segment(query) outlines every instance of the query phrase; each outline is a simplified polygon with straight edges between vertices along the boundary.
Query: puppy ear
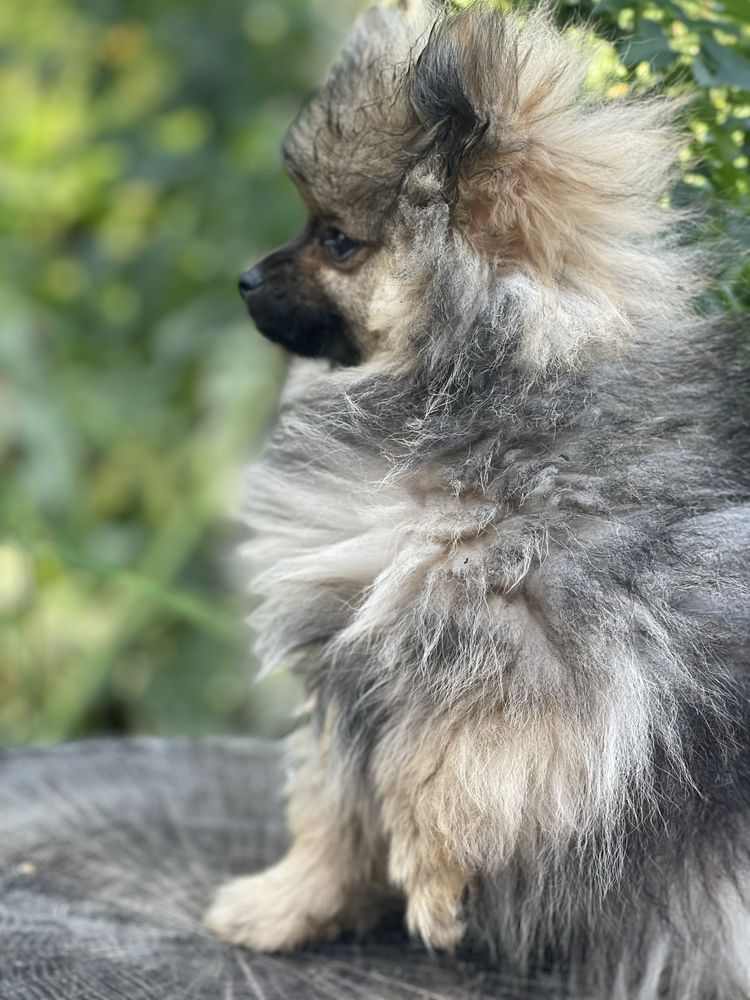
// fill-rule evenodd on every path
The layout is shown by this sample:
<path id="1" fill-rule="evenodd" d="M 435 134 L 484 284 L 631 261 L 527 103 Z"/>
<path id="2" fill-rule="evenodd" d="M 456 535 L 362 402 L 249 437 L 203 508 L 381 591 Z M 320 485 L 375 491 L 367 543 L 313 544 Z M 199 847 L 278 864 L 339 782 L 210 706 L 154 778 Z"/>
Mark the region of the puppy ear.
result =
<path id="1" fill-rule="evenodd" d="M 471 94 L 467 64 L 475 20 L 460 14 L 444 14 L 434 24 L 424 47 L 413 67 L 410 85 L 410 98 L 421 134 L 418 145 L 418 156 L 438 159 L 441 163 L 448 189 L 454 194 L 462 167 L 481 143 L 490 125 L 489 116 L 481 111 Z"/>

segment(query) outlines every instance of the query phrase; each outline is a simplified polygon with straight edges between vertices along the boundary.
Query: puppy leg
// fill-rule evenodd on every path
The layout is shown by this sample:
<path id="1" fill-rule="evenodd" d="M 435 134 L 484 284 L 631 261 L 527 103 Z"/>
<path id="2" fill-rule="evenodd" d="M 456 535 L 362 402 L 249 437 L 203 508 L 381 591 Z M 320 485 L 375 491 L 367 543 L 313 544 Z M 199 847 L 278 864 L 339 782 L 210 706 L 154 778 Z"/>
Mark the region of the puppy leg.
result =
<path id="1" fill-rule="evenodd" d="M 392 881 L 403 889 L 407 897 L 406 921 L 410 933 L 421 938 L 427 948 L 440 950 L 453 951 L 464 935 L 466 927 L 463 917 L 463 898 L 471 876 L 451 855 L 439 838 L 416 828 L 408 821 L 394 823 L 392 829 L 389 874 Z"/>
<path id="2" fill-rule="evenodd" d="M 390 841 L 388 874 L 391 882 L 403 890 L 407 898 L 406 920 L 410 932 L 419 936 L 428 948 L 452 951 L 464 935 L 466 928 L 463 913 L 464 897 L 473 873 L 458 845 L 460 840 L 454 828 L 464 811 L 468 814 L 470 807 L 462 801 L 461 788 L 451 770 L 451 761 L 444 748 L 429 740 L 417 751 L 400 749 L 397 741 L 382 755 L 377 767 L 377 776 L 382 805 L 382 822 Z"/>
<path id="3" fill-rule="evenodd" d="M 346 927 L 361 927 L 376 917 L 373 900 L 368 897 L 366 885 L 376 880 L 378 856 L 377 838 L 357 810 L 354 791 L 336 794 L 328 777 L 325 751 L 314 747 L 308 733 L 307 759 L 297 771 L 289 786 L 288 820 L 293 840 L 288 853 L 274 866 L 258 874 L 234 880 L 220 889 L 204 921 L 210 929 L 228 941 L 262 951 L 281 951 L 293 949 L 305 941 L 334 938 Z"/>

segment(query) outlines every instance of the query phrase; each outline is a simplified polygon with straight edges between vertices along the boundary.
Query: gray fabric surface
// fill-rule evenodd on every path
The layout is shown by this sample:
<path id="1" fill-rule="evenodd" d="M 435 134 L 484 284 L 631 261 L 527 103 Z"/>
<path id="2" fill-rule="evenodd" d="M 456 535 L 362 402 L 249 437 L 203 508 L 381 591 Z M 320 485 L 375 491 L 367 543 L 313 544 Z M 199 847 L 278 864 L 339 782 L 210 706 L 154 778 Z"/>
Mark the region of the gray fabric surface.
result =
<path id="1" fill-rule="evenodd" d="M 527 988 L 521 991 L 468 955 L 454 961 L 429 955 L 405 936 L 398 920 L 359 943 L 351 939 L 305 950 L 288 957 L 258 955 L 219 943 L 201 929 L 200 917 L 215 887 L 228 877 L 260 868 L 283 852 L 285 836 L 279 794 L 282 779 L 275 747 L 247 740 L 194 742 L 95 742 L 28 751 L 7 751 L 0 755 L 0 999 L 5 1000 L 276 1000 L 449 1000 L 532 997 Z"/>

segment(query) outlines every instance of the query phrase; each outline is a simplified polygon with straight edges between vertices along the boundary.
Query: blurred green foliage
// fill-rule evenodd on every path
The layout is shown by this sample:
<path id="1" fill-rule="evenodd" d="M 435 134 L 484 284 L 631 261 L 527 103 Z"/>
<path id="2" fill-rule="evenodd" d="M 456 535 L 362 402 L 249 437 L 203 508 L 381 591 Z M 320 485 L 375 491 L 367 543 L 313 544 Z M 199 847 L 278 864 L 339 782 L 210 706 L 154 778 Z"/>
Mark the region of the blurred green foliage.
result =
<path id="1" fill-rule="evenodd" d="M 102 730 L 169 732 L 269 727 L 278 714 L 268 708 L 284 698 L 283 678 L 274 678 L 253 690 L 247 664 L 247 637 L 240 623 L 246 602 L 228 575 L 232 503 L 238 498 L 240 469 L 262 435 L 273 405 L 280 362 L 274 350 L 253 332 L 235 288 L 241 266 L 290 235 L 302 220 L 302 208 L 280 168 L 279 145 L 288 121 L 323 72 L 355 7 L 322 0 L 244 3 L 228 0 L 26 0 L 0 7 L 0 254 L 3 262 L 0 291 L 0 741 L 52 740 Z"/>
<path id="2" fill-rule="evenodd" d="M 297 106 L 321 76 L 358 4 L 355 0 L 159 0 L 26 0 L 0 8 L 0 473 L 0 742 L 52 740 L 105 731 L 145 732 L 274 731 L 295 696 L 289 681 L 277 676 L 252 686 L 241 618 L 247 604 L 230 558 L 238 533 L 229 516 L 237 500 L 242 466 L 258 445 L 271 416 L 281 366 L 275 351 L 252 332 L 234 288 L 241 266 L 296 230 L 303 211 L 279 166 L 279 141 Z M 606 55 L 614 97 L 631 83 L 695 95 L 686 113 L 691 137 L 686 180 L 677 197 L 707 202 L 716 228 L 735 242 L 719 285 L 720 303 L 739 313 L 749 302 L 750 5 L 747 0 L 559 1 L 557 14 L 563 24 L 589 18 L 615 46 Z"/>
<path id="3" fill-rule="evenodd" d="M 665 90 L 673 95 L 688 98 L 685 116 L 689 138 L 683 159 L 685 178 L 673 196 L 681 203 L 704 205 L 711 211 L 705 235 L 718 239 L 725 258 L 710 305 L 739 314 L 750 308 L 750 185 L 748 166 L 750 155 L 750 0 L 557 0 L 558 19 L 563 27 L 584 20 L 612 44 L 617 64 L 614 73 L 629 87 Z"/>

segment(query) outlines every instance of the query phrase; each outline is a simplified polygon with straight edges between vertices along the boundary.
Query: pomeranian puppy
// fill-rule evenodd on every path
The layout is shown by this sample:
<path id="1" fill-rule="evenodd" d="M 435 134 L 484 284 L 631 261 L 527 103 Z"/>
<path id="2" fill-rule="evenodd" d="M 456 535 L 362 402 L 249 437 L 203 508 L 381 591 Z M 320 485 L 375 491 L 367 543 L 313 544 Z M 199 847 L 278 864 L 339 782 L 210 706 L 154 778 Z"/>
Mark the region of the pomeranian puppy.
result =
<path id="1" fill-rule="evenodd" d="M 293 123 L 284 145 L 284 161 L 310 211 L 304 232 L 243 274 L 240 290 L 261 333 L 304 360 L 294 360 L 277 429 L 249 477 L 248 519 L 252 528 L 259 652 L 266 668 L 293 663 L 307 681 L 311 717 L 290 748 L 289 820 L 293 845 L 277 866 L 221 888 L 206 921 L 222 938 L 260 950 L 285 950 L 358 924 L 377 884 L 403 892 L 408 928 L 430 948 L 480 947 L 524 983 L 543 969 L 567 996 L 685 1000 L 750 997 L 750 482 L 744 378 L 725 324 L 700 318 L 693 302 L 704 285 L 700 255 L 678 241 L 686 219 L 665 203 L 678 144 L 672 103 L 659 97 L 604 100 L 586 86 L 592 40 L 558 33 L 545 11 L 510 14 L 481 1 L 459 10 L 423 1 L 366 12 L 324 86 Z"/>

